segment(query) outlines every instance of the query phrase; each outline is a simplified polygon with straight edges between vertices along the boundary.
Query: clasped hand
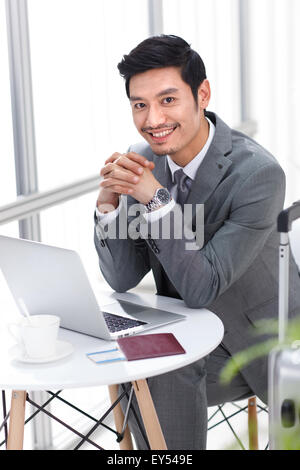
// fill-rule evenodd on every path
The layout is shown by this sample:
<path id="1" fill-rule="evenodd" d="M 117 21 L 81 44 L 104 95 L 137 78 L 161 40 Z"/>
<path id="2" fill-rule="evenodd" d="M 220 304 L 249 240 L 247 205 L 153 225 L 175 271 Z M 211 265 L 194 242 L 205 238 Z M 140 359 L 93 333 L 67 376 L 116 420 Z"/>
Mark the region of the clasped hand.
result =
<path id="1" fill-rule="evenodd" d="M 119 195 L 123 194 L 130 195 L 143 204 L 147 204 L 153 197 L 157 189 L 162 187 L 153 175 L 152 171 L 156 165 L 152 161 L 148 161 L 145 157 L 134 152 L 130 152 L 126 154 L 115 153 L 105 161 L 105 166 L 101 169 L 100 174 L 103 178 L 100 184 L 100 191 L 97 204 L 100 210 L 103 205 L 112 204 L 114 208 L 118 206 Z"/>

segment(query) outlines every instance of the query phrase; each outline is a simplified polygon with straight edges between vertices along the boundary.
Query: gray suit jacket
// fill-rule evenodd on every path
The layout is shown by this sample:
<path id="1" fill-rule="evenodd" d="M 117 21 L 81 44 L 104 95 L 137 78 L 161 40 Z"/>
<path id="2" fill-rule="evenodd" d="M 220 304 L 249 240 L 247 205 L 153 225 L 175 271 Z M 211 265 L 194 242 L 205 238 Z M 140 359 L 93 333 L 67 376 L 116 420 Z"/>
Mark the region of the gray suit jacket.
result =
<path id="1" fill-rule="evenodd" d="M 279 238 L 276 228 L 277 217 L 283 206 L 285 193 L 285 177 L 283 171 L 274 157 L 257 143 L 242 133 L 231 129 L 214 113 L 206 113 L 216 127 L 214 138 L 194 180 L 186 203 L 204 204 L 205 242 L 202 249 L 188 252 L 185 248 L 186 239 L 155 239 L 145 236 L 135 241 L 130 239 L 101 240 L 101 231 L 96 223 L 95 243 L 102 273 L 112 288 L 119 292 L 123 292 L 136 286 L 149 270 L 153 271 L 158 294 L 182 298 L 188 307 L 195 308 L 206 307 L 220 317 L 225 327 L 224 345 L 232 355 L 265 338 L 258 338 L 253 334 L 256 320 L 264 318 L 278 318 L 278 256 Z M 155 156 L 147 144 L 137 144 L 130 149 L 155 162 L 154 175 L 164 187 L 170 184 L 170 175 L 166 157 Z M 266 360 L 257 360 L 242 371 L 255 392 L 261 396 L 265 391 Z M 300 283 L 298 269 L 292 256 L 290 266 L 290 316 L 300 311 Z M 128 205 L 138 202 L 128 196 Z"/>

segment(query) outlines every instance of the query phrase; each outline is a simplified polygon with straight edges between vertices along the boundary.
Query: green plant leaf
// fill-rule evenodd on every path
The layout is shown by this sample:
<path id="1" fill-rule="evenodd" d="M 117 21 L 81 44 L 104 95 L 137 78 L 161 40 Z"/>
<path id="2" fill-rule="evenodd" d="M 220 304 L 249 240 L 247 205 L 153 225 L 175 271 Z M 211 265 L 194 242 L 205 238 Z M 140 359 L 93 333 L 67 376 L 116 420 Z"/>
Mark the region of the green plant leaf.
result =
<path id="1" fill-rule="evenodd" d="M 263 319 L 255 322 L 254 326 L 256 328 L 253 334 L 256 335 L 265 335 L 265 334 L 277 336 L 278 334 L 278 321 L 276 320 Z"/>
<path id="2" fill-rule="evenodd" d="M 227 363 L 221 372 L 220 377 L 220 382 L 223 384 L 228 384 L 240 370 L 254 360 L 269 354 L 272 349 L 276 347 L 280 349 L 289 346 L 296 347 L 300 347 L 300 315 L 290 320 L 287 326 L 286 333 L 286 339 L 283 343 L 279 345 L 277 336 L 278 332 L 278 321 L 270 319 L 265 319 L 257 321 L 255 324 L 256 329 L 255 334 L 260 335 L 276 335 L 276 337 L 267 340 L 254 345 L 249 348 L 234 355 Z"/>
<path id="3" fill-rule="evenodd" d="M 220 377 L 220 382 L 223 384 L 228 384 L 240 370 L 254 360 L 266 355 L 278 344 L 278 339 L 271 339 L 267 341 L 253 346 L 252 346 L 246 350 L 238 353 L 232 357 L 225 366 L 221 372 Z"/>

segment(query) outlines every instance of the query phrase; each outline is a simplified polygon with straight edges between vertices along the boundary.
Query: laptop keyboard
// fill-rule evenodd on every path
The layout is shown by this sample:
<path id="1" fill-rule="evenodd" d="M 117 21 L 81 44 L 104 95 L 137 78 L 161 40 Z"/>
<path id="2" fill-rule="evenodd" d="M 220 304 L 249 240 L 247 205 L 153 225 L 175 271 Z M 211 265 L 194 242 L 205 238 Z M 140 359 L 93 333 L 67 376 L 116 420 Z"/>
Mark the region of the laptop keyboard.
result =
<path id="1" fill-rule="evenodd" d="M 148 323 L 116 315 L 106 312 L 102 312 L 103 314 L 109 330 L 112 333 L 123 330 L 125 330 L 136 327 L 142 325 L 147 324 Z"/>

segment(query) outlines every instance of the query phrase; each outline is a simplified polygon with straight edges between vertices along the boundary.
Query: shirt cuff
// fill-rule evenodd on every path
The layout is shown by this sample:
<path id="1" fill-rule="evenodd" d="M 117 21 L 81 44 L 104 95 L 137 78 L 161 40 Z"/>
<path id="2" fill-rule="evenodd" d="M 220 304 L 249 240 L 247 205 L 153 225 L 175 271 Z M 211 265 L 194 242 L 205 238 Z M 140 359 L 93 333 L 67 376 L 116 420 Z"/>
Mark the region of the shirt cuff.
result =
<path id="1" fill-rule="evenodd" d="M 98 223 L 102 224 L 103 225 L 108 225 L 108 224 L 116 219 L 120 212 L 120 210 L 122 202 L 122 198 L 119 198 L 119 203 L 118 207 L 114 210 L 110 212 L 104 213 L 100 212 L 97 206 L 96 207 L 95 212 L 97 217 Z"/>
<path id="2" fill-rule="evenodd" d="M 174 199 L 170 199 L 172 200 L 167 204 L 156 210 L 151 212 L 147 212 L 143 214 L 144 219 L 145 217 L 146 222 L 154 222 L 158 220 L 164 216 L 172 210 L 175 205 L 176 204 Z"/>

